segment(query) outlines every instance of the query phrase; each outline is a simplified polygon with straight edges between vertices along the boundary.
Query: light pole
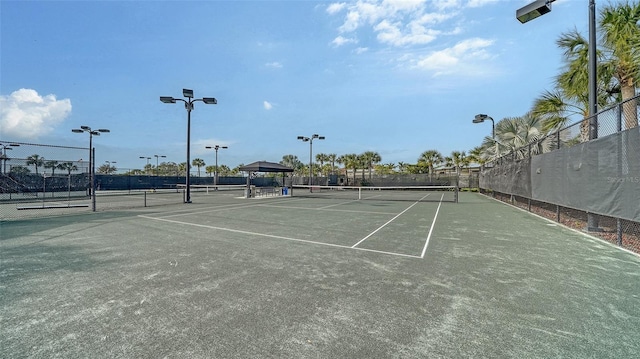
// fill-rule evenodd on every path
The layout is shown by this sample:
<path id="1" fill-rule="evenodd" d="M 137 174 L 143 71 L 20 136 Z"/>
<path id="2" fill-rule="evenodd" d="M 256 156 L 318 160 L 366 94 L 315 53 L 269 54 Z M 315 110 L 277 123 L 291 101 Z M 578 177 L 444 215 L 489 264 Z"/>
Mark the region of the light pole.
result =
<path id="1" fill-rule="evenodd" d="M 215 151 L 215 163 L 214 182 L 214 186 L 216 186 L 218 181 L 218 150 L 221 149 L 227 149 L 228 147 L 229 146 L 224 146 L 217 145 L 213 146 L 207 146 L 204 148 L 208 149 L 212 149 L 212 147 Z"/>
<path id="2" fill-rule="evenodd" d="M 145 173 L 146 171 L 149 177 L 150 175 L 150 170 L 149 172 L 148 168 L 150 164 L 150 161 L 151 157 L 141 156 L 138 157 L 141 159 L 146 159 Z"/>
<path id="3" fill-rule="evenodd" d="M 486 120 L 490 120 L 492 123 L 492 138 L 495 145 L 495 156 L 497 159 L 498 155 L 498 145 L 496 141 L 495 140 L 495 123 L 493 118 L 485 114 L 477 114 L 474 118 L 472 122 L 475 124 L 479 123 L 483 123 Z"/>
<path id="4" fill-rule="evenodd" d="M 159 175 L 159 170 L 158 165 L 159 167 L 158 159 L 161 158 L 166 158 L 166 155 L 159 155 L 155 154 L 154 156 L 156 159 L 156 177 L 160 176 Z"/>
<path id="5" fill-rule="evenodd" d="M 2 148 L 2 153 L 3 169 L 2 173 L 5 174 L 6 174 L 6 161 L 9 160 L 9 159 L 6 154 L 6 150 L 13 150 L 12 146 L 13 147 L 17 147 L 21 146 L 19 144 L 11 143 L 7 145 L 0 143 L 0 145 Z"/>
<path id="6" fill-rule="evenodd" d="M 309 142 L 310 146 L 309 169 L 309 181 L 310 191 L 312 191 L 312 172 L 313 174 L 312 168 L 313 164 L 312 159 L 312 148 L 313 140 L 315 139 L 324 140 L 326 136 L 321 136 L 317 134 L 313 134 L 313 135 L 309 137 L 303 136 L 298 136 L 297 139 L 302 141 L 305 142 Z"/>
<path id="7" fill-rule="evenodd" d="M 217 104 L 217 99 L 210 97 L 204 97 L 200 99 L 193 99 L 193 90 L 187 89 L 183 89 L 183 96 L 187 100 L 171 97 L 163 96 L 159 97 L 161 102 L 171 104 L 176 103 L 176 101 L 180 101 L 184 102 L 187 113 L 187 133 L 186 176 L 185 184 L 186 186 L 186 195 L 184 203 L 191 203 L 190 188 L 190 166 L 191 168 L 190 159 L 190 132 L 191 112 L 194 107 L 194 102 L 201 101 L 207 104 Z"/>
<path id="8" fill-rule="evenodd" d="M 482 123 L 486 120 L 490 120 L 492 123 L 492 137 L 494 140 L 495 142 L 495 126 L 494 119 L 491 117 L 485 114 L 479 114 L 475 116 L 472 122 L 475 123 Z"/>
<path id="9" fill-rule="evenodd" d="M 94 151 L 92 145 L 92 136 L 98 136 L 102 133 L 108 133 L 111 131 L 108 129 L 103 129 L 93 130 L 88 126 L 80 126 L 80 129 L 72 129 L 72 133 L 82 133 L 84 132 L 89 133 L 89 163 L 90 185 L 89 194 L 93 199 L 92 203 L 93 205 L 93 211 L 95 211 L 95 200 L 94 191 L 95 181 L 94 183 L 95 175 L 95 167 Z"/>
<path id="10" fill-rule="evenodd" d="M 597 68 L 596 45 L 596 9 L 595 0 L 589 0 L 589 20 L 588 71 L 588 83 L 589 91 L 588 95 L 589 101 L 589 141 L 598 137 L 597 102 Z M 517 19 L 523 24 L 551 11 L 551 3 L 556 0 L 538 0 L 517 10 L 516 15 Z M 587 231 L 600 231 L 598 218 L 591 213 L 588 213 L 587 222 Z"/>

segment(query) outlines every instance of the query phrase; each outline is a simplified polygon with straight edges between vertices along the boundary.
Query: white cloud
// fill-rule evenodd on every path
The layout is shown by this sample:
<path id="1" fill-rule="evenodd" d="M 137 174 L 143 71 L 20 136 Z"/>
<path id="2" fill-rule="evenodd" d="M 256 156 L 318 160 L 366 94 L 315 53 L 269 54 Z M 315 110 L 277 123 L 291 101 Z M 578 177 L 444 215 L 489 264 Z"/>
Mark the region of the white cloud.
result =
<path id="1" fill-rule="evenodd" d="M 434 30 L 427 29 L 423 26 L 416 22 L 412 22 L 409 26 L 409 30 L 408 33 L 403 34 L 399 27 L 400 23 L 389 23 L 386 19 L 373 28 L 378 32 L 377 38 L 381 42 L 390 44 L 396 46 L 426 44 L 436 39 L 439 32 Z"/>
<path id="2" fill-rule="evenodd" d="M 263 103 L 264 109 L 267 110 L 271 110 L 273 106 L 271 103 L 265 100 Z"/>
<path id="3" fill-rule="evenodd" d="M 417 63 L 418 68 L 435 71 L 437 75 L 458 72 L 456 73 L 471 72 L 471 69 L 478 69 L 472 65 L 474 61 L 483 60 L 490 58 L 490 56 L 486 49 L 493 44 L 492 40 L 477 38 L 473 38 L 464 40 L 449 48 L 440 51 L 436 51 L 421 59 Z"/>
<path id="4" fill-rule="evenodd" d="M 346 3 L 342 2 L 344 3 L 333 3 L 328 6 L 326 11 L 330 14 L 334 14 L 341 11 L 342 10 L 346 7 Z"/>
<path id="5" fill-rule="evenodd" d="M 473 8 L 480 7 L 500 1 L 501 0 L 469 0 L 467 6 Z"/>
<path id="6" fill-rule="evenodd" d="M 357 54 L 361 54 L 368 51 L 368 48 L 366 47 L 359 47 L 354 50 L 354 52 Z"/>
<path id="7" fill-rule="evenodd" d="M 369 1 L 362 0 L 352 3 L 337 3 L 330 6 L 327 12 L 333 16 L 346 8 L 347 12 L 344 21 L 338 30 L 341 34 L 354 32 L 359 29 L 368 26 L 376 33 L 379 42 L 393 46 L 422 45 L 432 42 L 441 34 L 445 34 L 450 32 L 443 29 L 437 29 L 433 27 L 459 15 L 458 9 L 462 9 L 461 0 L 432 1 L 422 0 L 387 0 Z M 347 42 L 339 43 L 334 41 L 333 45 L 340 46 Z M 427 7 L 432 10 L 427 12 Z M 342 36 L 336 39 L 344 39 Z"/>
<path id="8" fill-rule="evenodd" d="M 337 36 L 331 43 L 331 44 L 337 47 L 350 43 L 357 43 L 357 40 L 352 38 L 346 38 L 342 36 Z"/>
<path id="9" fill-rule="evenodd" d="M 71 112 L 72 107 L 70 99 L 57 100 L 55 95 L 51 94 L 44 96 L 40 96 L 34 89 L 20 89 L 8 96 L 0 95 L 0 124 L 3 136 L 19 139 L 35 139 L 52 131 L 55 125 L 64 121 Z"/>
<path id="10" fill-rule="evenodd" d="M 266 63 L 265 66 L 269 68 L 281 68 L 284 66 L 281 63 L 277 62 L 269 62 L 271 63 Z"/>

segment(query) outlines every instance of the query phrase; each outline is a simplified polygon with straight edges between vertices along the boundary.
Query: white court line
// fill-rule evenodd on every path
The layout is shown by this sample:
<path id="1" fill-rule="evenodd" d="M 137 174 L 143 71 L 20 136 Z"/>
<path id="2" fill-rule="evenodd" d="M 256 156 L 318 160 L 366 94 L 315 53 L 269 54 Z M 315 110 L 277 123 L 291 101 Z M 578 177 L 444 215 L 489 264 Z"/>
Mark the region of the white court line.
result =
<path id="1" fill-rule="evenodd" d="M 396 214 L 396 212 L 387 212 L 365 211 L 352 210 L 330 209 L 326 209 L 333 206 L 328 206 L 316 208 L 299 207 L 291 206 L 274 205 L 268 204 L 260 204 L 264 207 L 275 208 L 291 209 L 307 211 L 319 211 L 336 212 L 359 213 L 370 214 L 374 214 L 389 215 Z"/>
<path id="2" fill-rule="evenodd" d="M 166 215 L 159 216 L 156 218 L 167 218 L 184 216 L 196 214 L 201 214 L 220 211 L 223 210 L 227 210 L 239 208 L 243 208 L 260 206 L 264 206 L 266 203 L 238 203 L 240 204 L 235 204 L 219 205 L 214 207 L 210 207 L 197 211 L 187 209 L 179 211 L 183 213 L 177 213 Z M 285 199 L 279 200 L 276 203 L 287 201 L 297 200 L 295 199 Z"/>
<path id="3" fill-rule="evenodd" d="M 230 232 L 269 238 L 280 239 L 299 242 L 334 247 L 339 248 L 352 249 L 377 253 L 410 258 L 422 259 L 420 257 L 413 255 L 376 250 L 361 248 L 355 248 L 348 246 L 314 241 L 295 238 L 275 235 L 266 234 L 227 228 L 198 224 L 166 219 L 164 218 L 156 218 L 143 215 L 139 215 L 138 217 L 153 220 L 162 221 L 170 223 L 179 224 L 198 227 Z"/>
<path id="4" fill-rule="evenodd" d="M 418 201 L 415 202 L 410 206 L 398 214 L 381 226 L 359 241 L 350 248 L 354 248 L 367 239 L 386 226 L 400 216 L 417 204 L 421 200 L 428 196 L 428 194 L 427 194 Z"/>
<path id="5" fill-rule="evenodd" d="M 424 258 L 433 230 L 435 226 L 436 221 L 442 202 L 444 195 L 443 193 L 440 200 L 440 201 L 433 219 L 432 224 L 430 229 L 423 249 L 420 258 Z"/>

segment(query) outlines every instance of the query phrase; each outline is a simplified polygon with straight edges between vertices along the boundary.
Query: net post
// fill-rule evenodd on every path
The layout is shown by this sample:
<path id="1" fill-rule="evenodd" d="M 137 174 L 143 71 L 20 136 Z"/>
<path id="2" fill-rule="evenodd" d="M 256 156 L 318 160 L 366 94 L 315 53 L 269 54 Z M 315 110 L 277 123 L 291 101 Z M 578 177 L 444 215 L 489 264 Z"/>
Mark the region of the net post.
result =
<path id="1" fill-rule="evenodd" d="M 358 187 L 358 200 L 361 200 L 362 196 L 362 187 Z"/>
<path id="2" fill-rule="evenodd" d="M 458 203 L 459 201 L 459 187 L 457 186 L 455 186 L 454 191 L 454 203 Z"/>

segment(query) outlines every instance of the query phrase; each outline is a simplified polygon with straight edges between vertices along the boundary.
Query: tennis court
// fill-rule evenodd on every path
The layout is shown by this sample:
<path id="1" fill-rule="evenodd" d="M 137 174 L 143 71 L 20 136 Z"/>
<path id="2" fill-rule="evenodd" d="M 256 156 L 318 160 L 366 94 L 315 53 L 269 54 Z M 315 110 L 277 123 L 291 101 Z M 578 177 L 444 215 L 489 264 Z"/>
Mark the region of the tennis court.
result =
<path id="1" fill-rule="evenodd" d="M 330 196 L 312 197 L 295 194 L 291 197 L 274 196 L 249 199 L 227 192 L 194 193 L 192 204 L 179 203 L 1 222 L 0 340 L 3 356 L 14 358 L 86 357 L 99 358 L 163 357 L 176 358 L 279 358 L 283 357 L 398 358 L 510 357 L 515 358 L 627 358 L 640 356 L 640 257 L 631 253 L 475 193 L 458 193 L 458 203 L 441 200 L 368 200 Z"/>

